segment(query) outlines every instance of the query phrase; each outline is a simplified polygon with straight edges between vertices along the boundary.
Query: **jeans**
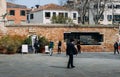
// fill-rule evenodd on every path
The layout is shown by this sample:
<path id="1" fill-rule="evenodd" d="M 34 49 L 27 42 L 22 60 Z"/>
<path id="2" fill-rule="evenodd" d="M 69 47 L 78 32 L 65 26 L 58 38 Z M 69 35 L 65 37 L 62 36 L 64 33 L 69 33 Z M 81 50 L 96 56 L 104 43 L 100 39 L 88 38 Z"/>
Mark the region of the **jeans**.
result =
<path id="1" fill-rule="evenodd" d="M 48 49 L 51 51 L 49 53 L 51 57 L 53 53 L 53 48 Z"/>

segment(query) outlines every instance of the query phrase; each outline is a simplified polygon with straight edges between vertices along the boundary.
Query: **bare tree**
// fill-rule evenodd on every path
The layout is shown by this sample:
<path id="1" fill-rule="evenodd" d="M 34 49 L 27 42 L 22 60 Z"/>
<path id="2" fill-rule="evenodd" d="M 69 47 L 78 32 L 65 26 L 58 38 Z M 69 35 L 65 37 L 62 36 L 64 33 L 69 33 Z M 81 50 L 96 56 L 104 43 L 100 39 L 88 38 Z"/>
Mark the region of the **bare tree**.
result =
<path id="1" fill-rule="evenodd" d="M 98 25 L 98 21 L 103 17 L 103 14 L 105 10 L 107 1 L 110 1 L 108 0 L 95 0 L 94 2 L 92 1 L 89 3 L 93 3 L 93 8 L 88 9 L 91 10 L 93 15 L 93 19 L 96 25 L 97 23 Z"/>
<path id="2" fill-rule="evenodd" d="M 87 19 L 88 14 L 87 16 L 88 12 L 89 2 L 89 0 L 81 0 L 81 1 L 80 5 L 79 3 L 77 9 L 80 16 L 81 23 L 84 24 L 85 24 L 85 22 Z"/>
<path id="3" fill-rule="evenodd" d="M 106 2 L 110 0 L 76 0 L 76 3 L 75 0 L 68 0 L 67 3 L 67 7 L 71 8 L 72 9 L 76 9 L 78 12 L 80 16 L 80 18 L 79 18 L 81 23 L 84 24 L 85 24 L 85 22 L 89 23 L 93 23 L 94 22 L 96 24 L 98 24 L 98 22 L 102 16 L 104 12 L 105 8 Z M 93 22 L 90 21 L 93 20 Z"/>
<path id="4" fill-rule="evenodd" d="M 68 0 L 67 3 L 67 5 L 66 5 L 69 9 L 73 9 L 77 10 L 80 16 L 79 20 L 80 20 L 83 25 L 85 22 L 85 17 L 88 11 L 88 1 L 90 0 L 77 0 L 79 1 L 72 0 Z"/>
<path id="5" fill-rule="evenodd" d="M 58 0 L 60 5 L 62 6 L 66 4 L 65 3 L 68 1 L 66 0 Z"/>

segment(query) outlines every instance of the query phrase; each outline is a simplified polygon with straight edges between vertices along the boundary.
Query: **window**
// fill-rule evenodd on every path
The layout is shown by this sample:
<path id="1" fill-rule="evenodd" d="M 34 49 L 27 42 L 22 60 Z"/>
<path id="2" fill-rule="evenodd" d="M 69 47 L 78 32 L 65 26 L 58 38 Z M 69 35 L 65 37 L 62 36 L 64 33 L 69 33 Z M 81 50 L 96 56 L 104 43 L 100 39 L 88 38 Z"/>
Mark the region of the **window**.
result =
<path id="1" fill-rule="evenodd" d="M 27 20 L 29 20 L 29 15 L 27 15 Z"/>
<path id="2" fill-rule="evenodd" d="M 85 20 L 86 22 L 89 21 L 89 17 L 87 16 L 85 16 Z"/>
<path id="3" fill-rule="evenodd" d="M 27 17 L 27 22 L 30 23 L 30 18 L 28 14 Z"/>
<path id="4" fill-rule="evenodd" d="M 30 19 L 33 19 L 34 18 L 34 14 L 30 14 Z"/>
<path id="5" fill-rule="evenodd" d="M 120 9 L 120 5 L 116 5 L 116 9 Z"/>
<path id="6" fill-rule="evenodd" d="M 97 9 L 98 8 L 98 4 L 95 4 L 94 7 L 94 9 Z"/>
<path id="7" fill-rule="evenodd" d="M 25 24 L 27 22 L 25 20 L 21 20 L 21 24 Z"/>
<path id="8" fill-rule="evenodd" d="M 53 16 L 56 16 L 56 12 L 53 12 Z"/>
<path id="9" fill-rule="evenodd" d="M 50 16 L 51 13 L 49 12 L 45 12 L 45 16 L 46 18 L 50 18 L 51 14 Z"/>
<path id="10" fill-rule="evenodd" d="M 77 17 L 76 13 L 73 13 L 73 18 L 75 21 Z"/>
<path id="11" fill-rule="evenodd" d="M 95 15 L 94 20 L 98 20 L 99 19 L 101 21 L 103 21 L 104 17 L 104 15 Z"/>
<path id="12" fill-rule="evenodd" d="M 120 15 L 114 15 L 113 19 L 114 17 L 114 21 L 118 21 L 119 23 L 120 19 Z"/>
<path id="13" fill-rule="evenodd" d="M 71 37 L 72 38 L 75 38 L 75 40 L 80 40 L 80 44 L 83 45 L 100 45 L 101 43 L 102 41 L 103 43 L 103 35 L 98 33 L 99 32 L 72 32 L 68 33 L 64 33 L 64 40 L 69 41 Z"/>
<path id="14" fill-rule="evenodd" d="M 8 24 L 11 24 L 9 25 L 14 24 L 14 20 L 8 20 Z"/>
<path id="15" fill-rule="evenodd" d="M 109 21 L 113 20 L 112 19 L 112 15 L 107 15 L 108 22 Z"/>
<path id="16" fill-rule="evenodd" d="M 104 8 L 106 6 L 104 4 L 100 4 L 99 7 L 100 8 Z"/>
<path id="17" fill-rule="evenodd" d="M 103 21 L 104 19 L 104 15 L 101 15 L 100 17 L 100 21 Z"/>
<path id="18" fill-rule="evenodd" d="M 65 13 L 65 17 L 68 18 L 68 13 Z"/>
<path id="19" fill-rule="evenodd" d="M 111 9 L 112 9 L 112 5 L 108 4 L 108 8 Z"/>
<path id="20" fill-rule="evenodd" d="M 14 15 L 13 16 L 15 15 L 15 10 L 10 10 L 10 15 Z"/>
<path id="21" fill-rule="evenodd" d="M 20 13 L 21 16 L 25 16 L 25 10 L 21 10 Z"/>
<path id="22" fill-rule="evenodd" d="M 61 17 L 64 17 L 64 13 L 59 13 L 60 18 Z"/>

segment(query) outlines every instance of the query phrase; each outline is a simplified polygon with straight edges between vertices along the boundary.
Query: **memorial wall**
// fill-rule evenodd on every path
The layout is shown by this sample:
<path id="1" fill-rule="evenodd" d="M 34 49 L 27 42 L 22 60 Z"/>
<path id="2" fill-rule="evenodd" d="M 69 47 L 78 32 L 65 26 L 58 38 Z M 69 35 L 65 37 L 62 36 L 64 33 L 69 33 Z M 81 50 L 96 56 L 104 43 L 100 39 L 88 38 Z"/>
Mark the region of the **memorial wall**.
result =
<path id="1" fill-rule="evenodd" d="M 113 51 L 113 46 L 114 42 L 118 39 L 118 31 L 119 33 L 118 27 L 110 26 L 80 26 L 76 27 L 66 26 L 62 25 L 64 26 L 56 26 L 58 25 L 51 26 L 47 25 L 49 26 L 43 25 L 24 25 L 14 26 L 8 25 L 10 26 L 6 26 L 7 30 L 8 30 L 7 33 L 11 35 L 15 35 L 28 36 L 33 34 L 33 35 L 35 34 L 40 36 L 44 36 L 49 40 L 50 40 L 54 41 L 55 45 L 54 50 L 56 53 L 57 49 L 57 45 L 59 40 L 63 41 L 62 42 L 62 51 L 66 52 L 65 51 L 66 47 L 66 37 L 65 33 L 72 33 L 72 37 L 77 38 L 81 40 L 82 40 L 83 43 L 81 43 L 82 51 L 85 52 L 107 52 L 105 51 L 109 52 Z M 68 40 L 71 36 L 67 36 Z"/>

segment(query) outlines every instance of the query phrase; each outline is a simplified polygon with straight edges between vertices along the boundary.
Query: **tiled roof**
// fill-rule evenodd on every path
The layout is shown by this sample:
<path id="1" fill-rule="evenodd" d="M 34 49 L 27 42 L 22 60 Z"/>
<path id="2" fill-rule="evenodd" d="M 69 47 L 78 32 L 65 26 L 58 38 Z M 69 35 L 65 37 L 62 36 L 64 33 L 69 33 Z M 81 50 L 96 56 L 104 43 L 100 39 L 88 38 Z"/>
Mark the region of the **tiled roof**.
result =
<path id="1" fill-rule="evenodd" d="M 7 8 L 27 8 L 25 5 L 21 5 L 8 2 L 7 3 Z"/>
<path id="2" fill-rule="evenodd" d="M 68 10 L 68 8 L 54 4 L 46 4 L 48 5 L 40 6 L 38 7 L 40 8 L 35 8 L 32 12 L 43 10 Z"/>

